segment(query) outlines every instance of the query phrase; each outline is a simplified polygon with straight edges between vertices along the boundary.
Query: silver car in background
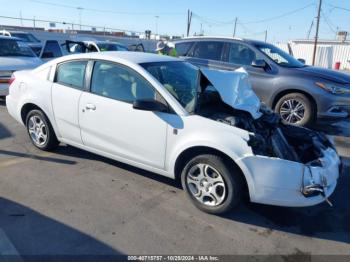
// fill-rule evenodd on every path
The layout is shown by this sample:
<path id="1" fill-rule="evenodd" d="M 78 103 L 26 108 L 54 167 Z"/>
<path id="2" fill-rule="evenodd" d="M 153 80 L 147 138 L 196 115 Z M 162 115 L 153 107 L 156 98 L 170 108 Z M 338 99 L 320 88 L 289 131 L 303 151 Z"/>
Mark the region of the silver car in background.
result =
<path id="1" fill-rule="evenodd" d="M 11 82 L 11 77 L 13 72 L 21 70 L 32 69 L 42 64 L 42 60 L 38 58 L 29 46 L 18 38 L 6 36 L 0 36 L 0 98 L 5 97 L 8 93 L 8 88 Z"/>

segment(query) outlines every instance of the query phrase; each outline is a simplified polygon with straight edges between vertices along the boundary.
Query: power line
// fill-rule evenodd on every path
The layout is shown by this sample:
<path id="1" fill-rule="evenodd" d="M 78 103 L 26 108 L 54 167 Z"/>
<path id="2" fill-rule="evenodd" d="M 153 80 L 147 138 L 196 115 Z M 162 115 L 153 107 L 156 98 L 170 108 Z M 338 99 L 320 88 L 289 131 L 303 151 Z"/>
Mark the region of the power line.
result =
<path id="1" fill-rule="evenodd" d="M 1 16 L 0 14 L 0 18 L 16 20 L 30 21 L 34 22 L 52 23 L 65 25 L 80 26 L 80 24 L 58 21 L 53 21 L 40 19 L 34 18 L 25 18 L 23 17 L 21 18 L 9 16 Z M 81 26 L 84 27 L 97 28 L 110 31 L 127 32 L 133 33 L 142 34 L 143 32 L 131 30 L 122 29 L 106 27 L 103 26 L 89 25 L 82 24 Z"/>
<path id="2" fill-rule="evenodd" d="M 308 39 L 310 39 L 311 32 L 314 24 L 314 20 L 313 19 L 310 27 L 308 31 L 307 38 Z"/>
<path id="3" fill-rule="evenodd" d="M 332 5 L 333 4 L 328 4 L 329 6 L 333 8 L 333 10 L 336 9 L 350 12 L 350 9 L 338 6 Z"/>
<path id="4" fill-rule="evenodd" d="M 232 20 L 224 22 L 219 21 L 209 18 L 201 16 L 193 12 L 193 18 L 195 18 L 202 22 L 203 23 L 211 26 L 215 26 L 217 27 L 231 25 L 236 21 L 234 20 Z"/>
<path id="5" fill-rule="evenodd" d="M 116 14 L 123 15 L 143 15 L 152 16 L 157 15 L 168 16 L 185 15 L 184 13 L 168 12 L 163 13 L 147 12 L 132 12 L 114 11 L 101 9 L 97 9 L 81 7 L 69 5 L 62 4 L 49 2 L 45 1 L 37 0 L 30 0 L 33 2 L 40 4 L 53 6 L 65 8 L 74 9 L 78 9 L 80 8 L 84 10 L 85 11 L 95 12 L 104 13 Z"/>
<path id="6" fill-rule="evenodd" d="M 282 14 L 278 16 L 273 17 L 260 20 L 254 21 L 245 22 L 244 24 L 254 24 L 268 22 L 282 18 L 286 17 L 299 12 L 304 10 L 312 6 L 315 6 L 314 2 L 309 4 L 303 7 L 287 12 Z"/>
<path id="7" fill-rule="evenodd" d="M 332 23 L 323 11 L 324 10 L 321 10 L 322 16 L 322 17 L 324 21 L 328 26 L 330 30 L 334 33 L 337 33 L 337 30 L 334 29 L 332 25 Z"/>

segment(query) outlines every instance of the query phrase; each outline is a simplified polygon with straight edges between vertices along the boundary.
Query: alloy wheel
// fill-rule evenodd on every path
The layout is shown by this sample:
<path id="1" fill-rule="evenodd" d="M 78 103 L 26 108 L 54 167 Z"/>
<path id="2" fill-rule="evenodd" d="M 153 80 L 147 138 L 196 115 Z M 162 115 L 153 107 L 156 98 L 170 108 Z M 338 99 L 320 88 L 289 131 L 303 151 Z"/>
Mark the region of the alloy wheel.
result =
<path id="1" fill-rule="evenodd" d="M 41 118 L 40 116 L 36 115 L 32 116 L 31 116 L 28 122 L 28 131 L 33 142 L 39 147 L 45 145 L 47 141 L 48 137 L 47 128 L 44 122 Z"/>
<path id="2" fill-rule="evenodd" d="M 186 181 L 189 191 L 192 195 L 195 198 L 202 204 L 213 207 L 218 206 L 224 202 L 226 197 L 227 193 L 225 182 L 221 174 L 215 169 L 211 166 L 207 164 L 196 164 L 189 170 L 187 176 Z"/>
<path id="3" fill-rule="evenodd" d="M 282 119 L 286 122 L 290 124 L 297 124 L 303 120 L 305 116 L 305 106 L 303 102 L 299 100 L 293 99 L 289 99 L 285 101 L 284 101 L 281 106 L 279 111 L 280 114 Z"/>

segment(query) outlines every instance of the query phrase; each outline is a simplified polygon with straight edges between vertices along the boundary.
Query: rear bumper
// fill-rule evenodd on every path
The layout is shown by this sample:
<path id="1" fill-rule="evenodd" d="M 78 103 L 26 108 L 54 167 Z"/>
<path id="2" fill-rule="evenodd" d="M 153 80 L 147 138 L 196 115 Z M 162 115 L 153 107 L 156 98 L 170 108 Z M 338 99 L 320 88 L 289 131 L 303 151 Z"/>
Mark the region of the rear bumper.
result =
<path id="1" fill-rule="evenodd" d="M 10 96 L 12 95 L 8 95 L 7 97 L 6 95 L 6 106 L 9 114 L 18 122 L 23 124 L 21 117 L 21 114 L 17 107 L 17 102 Z"/>

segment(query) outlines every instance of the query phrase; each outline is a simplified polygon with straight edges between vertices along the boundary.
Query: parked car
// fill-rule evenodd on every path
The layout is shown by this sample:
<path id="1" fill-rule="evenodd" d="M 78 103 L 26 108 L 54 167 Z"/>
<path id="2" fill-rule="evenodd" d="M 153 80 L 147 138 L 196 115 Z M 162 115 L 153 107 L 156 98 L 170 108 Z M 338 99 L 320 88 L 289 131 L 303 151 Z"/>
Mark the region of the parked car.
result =
<path id="1" fill-rule="evenodd" d="M 280 114 L 284 122 L 290 124 L 304 126 L 319 118 L 334 119 L 344 118 L 349 116 L 350 112 L 350 75 L 326 69 L 308 66 L 271 44 L 259 41 L 242 39 L 201 37 L 181 40 L 174 42 L 179 56 L 185 57 L 186 60 L 197 66 L 226 70 L 234 70 L 240 67 L 244 67 L 249 74 L 254 90 L 263 102 Z"/>
<path id="2" fill-rule="evenodd" d="M 42 64 L 42 62 L 34 53 L 28 45 L 21 40 L 17 38 L 6 36 L 0 36 L 0 98 L 4 98 L 8 93 L 8 87 L 11 82 L 11 76 L 14 71 L 28 69 L 32 69 Z"/>
<path id="3" fill-rule="evenodd" d="M 115 51 L 128 51 L 128 48 L 124 45 L 120 43 L 107 41 L 66 41 L 66 48 L 68 53 L 83 53 L 94 52 Z"/>
<path id="4" fill-rule="evenodd" d="M 252 202 L 284 206 L 311 206 L 322 202 L 335 191 L 340 170 L 341 162 L 331 142 L 322 134 L 302 128 L 282 124 L 278 115 L 264 108 L 249 84 L 247 72 L 242 71 L 232 72 L 201 69 L 179 59 L 151 54 L 131 52 L 106 52 L 66 56 L 47 63 L 34 70 L 14 73 L 7 101 L 8 113 L 25 126 L 34 145 L 43 150 L 52 150 L 61 142 L 168 177 L 180 180 L 191 201 L 200 209 L 209 213 L 220 214 L 236 206 L 245 194 Z"/>
<path id="5" fill-rule="evenodd" d="M 61 44 L 55 40 L 46 41 L 42 50 L 39 56 L 42 60 L 46 62 L 59 57 L 66 55 L 72 54 L 87 53 L 95 52 L 116 51 L 128 51 L 128 49 L 132 49 L 134 51 L 140 51 L 144 50 L 142 44 L 130 46 L 129 48 L 121 44 L 116 42 L 102 41 L 72 41 L 68 40 Z"/>
<path id="6" fill-rule="evenodd" d="M 20 39 L 28 45 L 34 52 L 37 56 L 39 56 L 43 46 L 40 40 L 36 38 L 33 34 L 27 32 L 17 31 L 9 31 L 10 36 L 15 37 Z"/>

